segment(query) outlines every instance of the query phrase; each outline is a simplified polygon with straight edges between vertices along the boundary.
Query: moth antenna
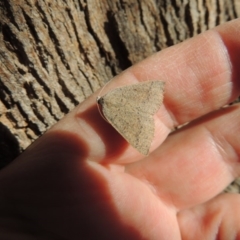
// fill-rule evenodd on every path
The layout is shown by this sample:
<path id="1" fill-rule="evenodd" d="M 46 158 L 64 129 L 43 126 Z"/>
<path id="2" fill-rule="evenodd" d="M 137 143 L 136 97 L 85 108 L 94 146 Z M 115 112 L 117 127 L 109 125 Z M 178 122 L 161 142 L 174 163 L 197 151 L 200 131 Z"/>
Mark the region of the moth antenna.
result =
<path id="1" fill-rule="evenodd" d="M 101 89 L 99 93 L 99 94 L 96 99 L 97 105 L 98 110 L 103 119 L 107 122 L 108 122 L 108 121 L 102 112 L 101 108 L 98 106 L 101 105 L 100 102 L 102 99 L 101 94 L 105 87 L 109 84 L 111 80 L 107 82 Z"/>
<path id="2" fill-rule="evenodd" d="M 99 105 L 102 105 L 99 103 L 102 99 L 99 95 L 96 100 L 97 100 L 97 107 L 100 114 L 103 119 L 108 122 L 106 118 L 102 112 L 102 110 Z"/>

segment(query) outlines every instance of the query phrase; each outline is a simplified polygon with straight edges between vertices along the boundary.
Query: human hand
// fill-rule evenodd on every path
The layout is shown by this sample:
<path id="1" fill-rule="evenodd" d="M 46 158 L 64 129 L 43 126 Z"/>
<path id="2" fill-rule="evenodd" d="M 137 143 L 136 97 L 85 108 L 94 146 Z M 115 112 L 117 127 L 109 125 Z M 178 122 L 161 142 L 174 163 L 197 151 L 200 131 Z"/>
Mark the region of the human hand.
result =
<path id="1" fill-rule="evenodd" d="M 128 239 L 173 240 L 182 239 L 186 240 L 199 239 L 240 239 L 240 196 L 236 194 L 219 194 L 230 182 L 240 175 L 239 155 L 240 151 L 240 138 L 238 133 L 240 128 L 240 104 L 225 108 L 221 107 L 233 101 L 240 93 L 239 79 L 240 75 L 240 20 L 235 20 L 156 54 L 130 68 L 115 78 L 106 86 L 105 90 L 140 81 L 158 79 L 166 82 L 163 105 L 155 116 L 155 135 L 149 156 L 145 158 L 129 145 L 99 114 L 96 103 L 97 92 L 80 105 L 54 126 L 31 146 L 15 161 L 0 172 L 0 239 L 15 239 L 19 240 L 44 239 Z M 189 121 L 187 126 L 169 135 L 172 129 Z"/>

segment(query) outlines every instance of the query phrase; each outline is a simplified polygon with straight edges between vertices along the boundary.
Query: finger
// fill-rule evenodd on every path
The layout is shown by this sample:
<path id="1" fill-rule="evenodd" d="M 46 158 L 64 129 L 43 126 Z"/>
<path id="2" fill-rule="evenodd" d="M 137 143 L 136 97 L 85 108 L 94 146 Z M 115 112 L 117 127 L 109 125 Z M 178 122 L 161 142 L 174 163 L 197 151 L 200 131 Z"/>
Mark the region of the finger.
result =
<path id="1" fill-rule="evenodd" d="M 240 25 L 240 20 L 236 20 L 210 31 L 204 33 L 194 38 L 175 46 L 162 51 L 145 60 L 125 71 L 110 82 L 104 89 L 101 94 L 103 94 L 114 88 L 142 81 L 153 79 L 161 79 L 166 81 L 164 104 L 160 109 L 155 117 L 155 136 L 151 147 L 151 151 L 161 144 L 174 126 L 190 121 L 194 119 L 218 108 L 233 100 L 239 92 L 239 85 L 236 80 L 239 75 L 238 64 L 238 60 L 240 60 L 240 54 L 235 54 L 239 51 L 240 41 L 237 30 Z M 98 91 L 83 103 L 69 115 L 68 120 L 62 121 L 54 128 L 62 128 L 62 125 L 67 126 L 68 130 L 79 134 L 88 147 L 88 153 L 89 159 L 100 162 L 104 161 L 118 163 L 135 161 L 144 157 L 127 144 L 111 126 L 102 119 L 96 105 L 96 99 L 99 93 Z M 233 48 L 236 49 L 234 53 Z"/>
<path id="2" fill-rule="evenodd" d="M 239 67 L 240 57 L 240 39 L 239 35 L 240 19 L 225 24 L 203 33 L 196 37 L 157 53 L 134 66 L 124 73 L 126 78 L 135 78 L 139 81 L 144 81 L 147 79 L 161 79 L 166 81 L 166 88 L 165 92 L 164 103 L 167 113 L 163 111 L 159 112 L 158 116 L 162 120 L 164 124 L 170 127 L 188 122 L 216 109 L 234 100 L 239 95 L 240 87 L 239 79 L 240 71 Z"/>
<path id="3" fill-rule="evenodd" d="M 240 138 L 238 133 L 240 129 L 240 105 L 236 105 L 228 108 L 222 109 L 194 122 L 180 131 L 170 135 L 164 143 L 146 159 L 132 164 L 126 167 L 126 171 L 149 185 L 155 194 L 169 205 L 171 205 L 179 210 L 191 207 L 209 200 L 218 194 L 234 179 L 240 175 L 240 165 L 239 161 L 240 149 Z"/>
<path id="4" fill-rule="evenodd" d="M 240 219 L 240 210 L 239 206 L 240 202 L 240 194 L 223 194 L 210 201 L 203 205 L 198 206 L 194 208 L 183 211 L 178 214 L 178 219 L 181 231 L 182 239 L 186 240 L 190 240 L 194 239 L 198 240 L 207 239 L 240 239 L 240 227 L 239 223 Z"/>

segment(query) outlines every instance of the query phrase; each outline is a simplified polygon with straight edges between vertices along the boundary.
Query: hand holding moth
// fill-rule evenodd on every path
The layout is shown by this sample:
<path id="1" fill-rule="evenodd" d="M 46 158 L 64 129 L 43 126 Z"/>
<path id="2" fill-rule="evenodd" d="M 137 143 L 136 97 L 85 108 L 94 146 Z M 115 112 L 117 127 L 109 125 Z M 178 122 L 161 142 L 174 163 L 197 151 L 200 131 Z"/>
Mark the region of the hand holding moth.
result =
<path id="1" fill-rule="evenodd" d="M 220 194 L 227 185 L 240 175 L 240 139 L 238 133 L 240 129 L 240 104 L 222 108 L 234 100 L 240 93 L 239 81 L 240 45 L 239 31 L 240 20 L 235 20 L 182 43 L 157 53 L 128 69 L 111 81 L 105 88 L 107 93 L 124 86 L 139 83 L 141 84 L 150 79 L 160 79 L 165 81 L 164 102 L 152 117 L 154 122 L 154 135 L 148 156 L 144 156 L 130 146 L 111 125 L 104 120 L 99 113 L 96 103 L 97 92 L 71 112 L 32 145 L 15 161 L 0 172 L 0 239 L 115 239 L 183 240 L 222 239 L 238 239 L 240 235 L 240 198 L 238 194 Z M 171 133 L 173 128 L 189 123 L 176 132 Z M 109 118 L 108 107 L 104 114 Z M 126 112 L 122 109 L 121 114 Z"/>

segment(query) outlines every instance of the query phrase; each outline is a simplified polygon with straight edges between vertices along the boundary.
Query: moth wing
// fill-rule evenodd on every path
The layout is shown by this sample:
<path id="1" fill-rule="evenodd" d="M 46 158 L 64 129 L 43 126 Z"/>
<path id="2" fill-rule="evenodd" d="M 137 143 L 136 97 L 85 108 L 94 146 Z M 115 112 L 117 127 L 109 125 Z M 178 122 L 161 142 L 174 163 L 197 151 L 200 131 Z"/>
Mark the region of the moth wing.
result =
<path id="1" fill-rule="evenodd" d="M 151 115 L 155 114 L 161 105 L 163 101 L 163 99 L 164 87 L 165 83 L 161 81 L 149 81 L 145 82 L 117 88 L 111 91 L 104 96 L 107 102 L 109 100 L 118 107 L 125 105 L 131 105 L 133 110 L 143 112 L 147 114 L 151 114 Z"/>
<path id="2" fill-rule="evenodd" d="M 144 155 L 148 155 L 151 144 L 154 134 L 154 122 L 153 117 L 143 114 L 144 113 L 130 112 L 122 108 L 118 109 L 118 113 L 113 116 L 111 106 L 106 108 L 106 104 L 103 108 L 103 113 L 106 118 L 113 127 L 137 150 Z"/>

